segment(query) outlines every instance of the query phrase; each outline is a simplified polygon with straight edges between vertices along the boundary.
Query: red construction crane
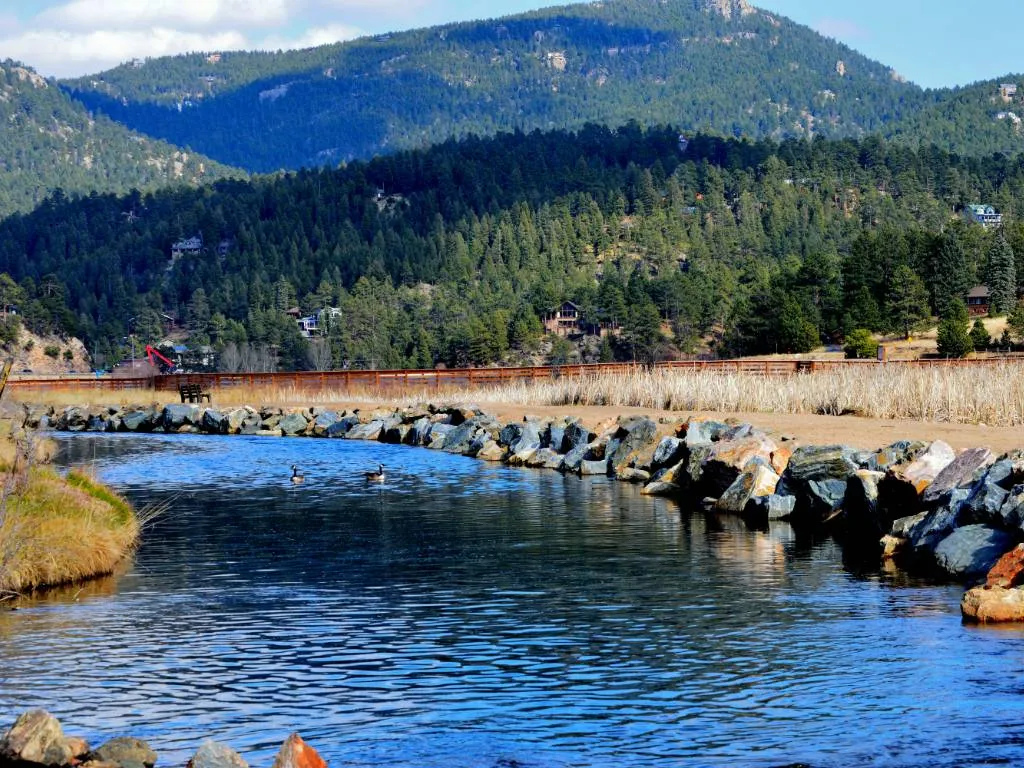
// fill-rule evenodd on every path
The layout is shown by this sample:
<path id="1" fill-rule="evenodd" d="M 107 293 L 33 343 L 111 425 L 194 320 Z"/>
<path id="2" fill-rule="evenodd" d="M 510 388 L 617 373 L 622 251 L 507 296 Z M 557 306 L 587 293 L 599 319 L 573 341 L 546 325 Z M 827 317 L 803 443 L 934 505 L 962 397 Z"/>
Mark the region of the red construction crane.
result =
<path id="1" fill-rule="evenodd" d="M 165 365 L 166 372 L 172 372 L 175 366 L 174 363 L 162 354 L 155 348 L 150 345 L 146 345 L 145 351 L 150 364 L 158 368 L 163 367 L 157 364 L 155 357 L 162 361 Z"/>

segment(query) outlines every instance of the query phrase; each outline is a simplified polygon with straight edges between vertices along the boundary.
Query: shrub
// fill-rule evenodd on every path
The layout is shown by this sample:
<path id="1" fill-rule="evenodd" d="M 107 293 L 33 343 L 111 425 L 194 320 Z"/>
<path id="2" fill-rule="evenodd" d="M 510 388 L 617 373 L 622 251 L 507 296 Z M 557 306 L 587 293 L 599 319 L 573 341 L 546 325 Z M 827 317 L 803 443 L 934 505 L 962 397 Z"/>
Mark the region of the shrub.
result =
<path id="1" fill-rule="evenodd" d="M 877 357 L 878 347 L 878 343 L 872 336 L 869 330 L 865 329 L 855 329 L 847 335 L 844 350 L 847 358 L 852 359 L 873 359 Z"/>
<path id="2" fill-rule="evenodd" d="M 74 357 L 74 352 L 70 349 L 66 349 L 63 354 L 63 359 L 68 362 L 73 361 Z"/>
<path id="3" fill-rule="evenodd" d="M 35 343 L 33 339 L 29 339 L 23 346 L 23 350 L 26 352 L 30 352 L 34 347 Z"/>
<path id="4" fill-rule="evenodd" d="M 56 360 L 60 353 L 60 348 L 55 345 L 46 345 L 44 348 L 44 354 Z"/>
<path id="5" fill-rule="evenodd" d="M 976 319 L 970 332 L 970 336 L 973 348 L 977 351 L 986 350 L 991 343 L 991 338 L 981 319 Z"/>

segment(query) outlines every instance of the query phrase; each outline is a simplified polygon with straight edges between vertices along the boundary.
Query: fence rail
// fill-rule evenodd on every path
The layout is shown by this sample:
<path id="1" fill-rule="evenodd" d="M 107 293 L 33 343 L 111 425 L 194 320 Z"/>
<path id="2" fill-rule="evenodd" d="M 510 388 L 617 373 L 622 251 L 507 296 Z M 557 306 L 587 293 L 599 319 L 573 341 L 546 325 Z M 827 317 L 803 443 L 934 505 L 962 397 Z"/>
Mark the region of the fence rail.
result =
<path id="1" fill-rule="evenodd" d="M 555 379 L 563 377 L 585 377 L 605 374 L 624 375 L 647 369 L 711 372 L 765 376 L 784 376 L 829 372 L 856 367 L 889 366 L 956 368 L 1011 364 L 1024 366 L 1024 357 L 996 358 L 985 358 L 916 360 L 879 362 L 868 360 L 760 360 L 668 361 L 645 367 L 630 363 L 586 364 L 553 366 L 427 370 L 392 370 L 382 371 L 350 370 L 321 372 L 169 374 L 140 378 L 122 378 L 89 376 L 11 377 L 6 387 L 12 390 L 44 390 L 119 391 L 142 390 L 174 392 L 183 384 L 198 384 L 209 390 L 229 388 L 290 388 L 303 391 L 341 391 L 357 389 L 394 390 L 470 387 Z"/>

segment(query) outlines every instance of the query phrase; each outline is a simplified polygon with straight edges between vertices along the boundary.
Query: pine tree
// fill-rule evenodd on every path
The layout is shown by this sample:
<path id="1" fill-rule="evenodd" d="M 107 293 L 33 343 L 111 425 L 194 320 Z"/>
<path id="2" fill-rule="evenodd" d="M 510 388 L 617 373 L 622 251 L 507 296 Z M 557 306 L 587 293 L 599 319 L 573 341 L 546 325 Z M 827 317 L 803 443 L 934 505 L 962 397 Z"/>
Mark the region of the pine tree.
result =
<path id="1" fill-rule="evenodd" d="M 948 314 L 954 302 L 961 301 L 971 287 L 971 273 L 965 249 L 960 237 L 956 231 L 951 231 L 944 236 L 933 264 L 932 277 L 932 289 L 935 308 L 941 317 Z"/>
<path id="2" fill-rule="evenodd" d="M 919 277 L 907 265 L 901 265 L 894 271 L 886 298 L 886 307 L 891 325 L 898 330 L 907 338 L 929 317 L 927 289 Z"/>
<path id="3" fill-rule="evenodd" d="M 975 320 L 970 332 L 970 336 L 973 348 L 977 351 L 981 351 L 987 349 L 991 342 L 991 338 L 981 319 L 979 318 Z"/>
<path id="4" fill-rule="evenodd" d="M 938 327 L 938 352 L 941 356 L 963 358 L 973 350 L 971 337 L 968 330 L 969 322 L 969 314 L 965 303 L 958 299 L 951 302 Z"/>
<path id="5" fill-rule="evenodd" d="M 990 315 L 1002 315 L 1012 310 L 1016 297 L 1016 284 L 1017 280 L 1014 251 L 1006 239 L 1002 231 L 999 231 L 990 248 L 985 273 L 985 283 L 990 290 Z"/>

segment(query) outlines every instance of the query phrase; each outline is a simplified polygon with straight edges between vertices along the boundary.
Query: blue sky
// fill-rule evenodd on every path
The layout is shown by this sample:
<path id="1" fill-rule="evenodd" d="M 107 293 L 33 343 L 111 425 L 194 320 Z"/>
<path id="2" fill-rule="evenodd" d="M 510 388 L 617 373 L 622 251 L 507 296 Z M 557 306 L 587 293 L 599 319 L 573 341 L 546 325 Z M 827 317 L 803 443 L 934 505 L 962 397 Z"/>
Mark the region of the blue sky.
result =
<path id="1" fill-rule="evenodd" d="M 255 48 L 272 49 L 309 46 L 367 34 L 446 22 L 515 13 L 550 4 L 533 0 L 498 0 L 486 3 L 468 0 L 0 0 L 0 58 L 19 58 L 48 75 L 67 76 L 96 72 L 132 58 L 185 52 Z M 934 87 L 961 84 L 1024 71 L 1024 48 L 1019 43 L 1024 25 L 1024 0 L 988 0 L 985 4 L 946 0 L 761 0 L 755 5 L 808 25 L 879 60 L 921 85 Z"/>

